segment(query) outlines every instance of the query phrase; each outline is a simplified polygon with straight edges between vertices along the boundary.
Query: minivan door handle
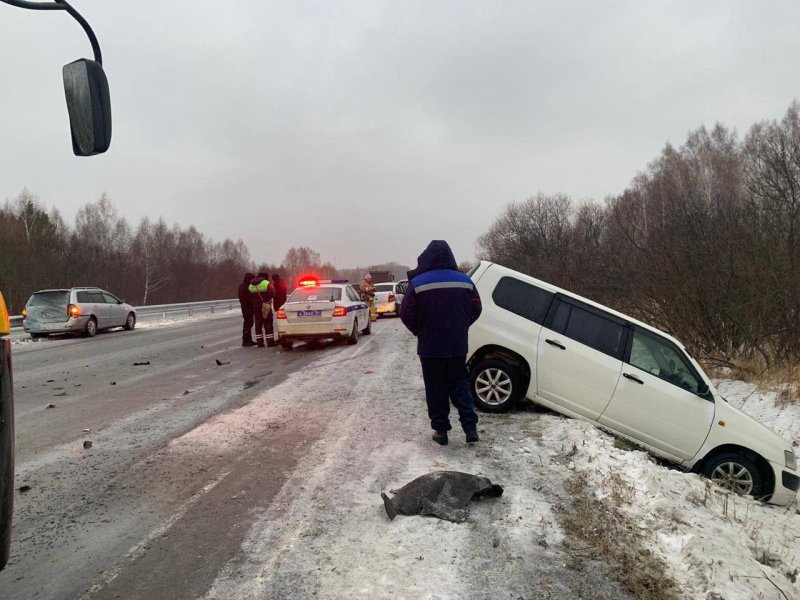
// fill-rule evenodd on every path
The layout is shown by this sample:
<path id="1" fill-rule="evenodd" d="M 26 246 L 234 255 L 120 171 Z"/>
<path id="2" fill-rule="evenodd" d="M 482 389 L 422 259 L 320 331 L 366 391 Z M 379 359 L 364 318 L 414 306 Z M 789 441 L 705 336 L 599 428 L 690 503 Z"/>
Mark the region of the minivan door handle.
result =
<path id="1" fill-rule="evenodd" d="M 544 340 L 549 344 L 556 347 L 561 349 L 564 350 L 566 349 L 564 345 L 563 345 L 557 341 L 549 339 Z"/>
<path id="2" fill-rule="evenodd" d="M 643 381 L 634 375 L 629 374 L 627 373 L 623 373 L 624 377 L 637 383 L 643 385 L 644 383 Z"/>

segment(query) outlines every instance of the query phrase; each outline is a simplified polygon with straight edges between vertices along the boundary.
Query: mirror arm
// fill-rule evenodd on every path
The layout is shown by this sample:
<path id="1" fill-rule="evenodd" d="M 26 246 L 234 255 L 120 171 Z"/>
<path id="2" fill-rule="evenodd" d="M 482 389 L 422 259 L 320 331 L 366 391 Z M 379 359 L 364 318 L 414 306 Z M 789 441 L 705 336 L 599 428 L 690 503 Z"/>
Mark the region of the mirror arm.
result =
<path id="1" fill-rule="evenodd" d="M 82 27 L 86 33 L 92 46 L 95 61 L 102 66 L 102 56 L 98 41 L 93 31 L 87 21 L 65 0 L 56 0 L 52 3 L 38 2 L 33 2 L 26 0 L 0 0 L 2 2 L 16 7 L 34 10 L 66 10 Z"/>

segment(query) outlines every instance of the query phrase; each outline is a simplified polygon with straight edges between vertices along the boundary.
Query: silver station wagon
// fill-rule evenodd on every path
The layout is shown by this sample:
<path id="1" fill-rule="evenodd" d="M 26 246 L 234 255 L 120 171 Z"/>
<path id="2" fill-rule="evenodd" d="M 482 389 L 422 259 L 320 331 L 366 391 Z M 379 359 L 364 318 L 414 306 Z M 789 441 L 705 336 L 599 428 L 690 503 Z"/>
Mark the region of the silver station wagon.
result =
<path id="1" fill-rule="evenodd" d="M 71 333 L 93 337 L 98 331 L 118 327 L 130 330 L 134 329 L 136 322 L 136 313 L 134 307 L 126 303 L 107 291 L 98 288 L 86 287 L 77 287 L 69 289 L 55 289 L 38 291 L 31 296 L 23 311 L 23 329 L 34 338 L 55 334 Z"/>

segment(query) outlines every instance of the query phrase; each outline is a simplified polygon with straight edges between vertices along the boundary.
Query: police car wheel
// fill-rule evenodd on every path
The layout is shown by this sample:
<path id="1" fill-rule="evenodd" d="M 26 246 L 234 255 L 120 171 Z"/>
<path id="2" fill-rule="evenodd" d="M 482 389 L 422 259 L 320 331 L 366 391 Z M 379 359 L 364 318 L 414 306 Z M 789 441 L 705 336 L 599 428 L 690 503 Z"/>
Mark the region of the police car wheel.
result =
<path id="1" fill-rule="evenodd" d="M 352 345 L 358 343 L 358 337 L 359 333 L 358 328 L 358 322 L 356 318 L 353 324 L 353 328 L 351 334 L 347 339 L 347 343 Z"/>
<path id="2" fill-rule="evenodd" d="M 362 332 L 363 335 L 370 335 L 371 333 L 371 320 L 369 320 L 367 326 Z"/>

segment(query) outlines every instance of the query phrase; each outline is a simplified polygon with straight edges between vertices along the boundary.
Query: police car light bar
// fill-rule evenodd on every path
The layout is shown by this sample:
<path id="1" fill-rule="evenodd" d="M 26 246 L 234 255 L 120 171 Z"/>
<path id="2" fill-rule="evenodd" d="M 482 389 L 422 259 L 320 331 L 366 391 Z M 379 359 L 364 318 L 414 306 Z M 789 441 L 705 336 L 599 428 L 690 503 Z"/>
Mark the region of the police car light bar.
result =
<path id="1" fill-rule="evenodd" d="M 344 284 L 349 283 L 349 280 L 345 279 L 324 280 L 308 279 L 303 279 L 298 282 L 300 287 L 312 287 L 324 284 Z"/>

